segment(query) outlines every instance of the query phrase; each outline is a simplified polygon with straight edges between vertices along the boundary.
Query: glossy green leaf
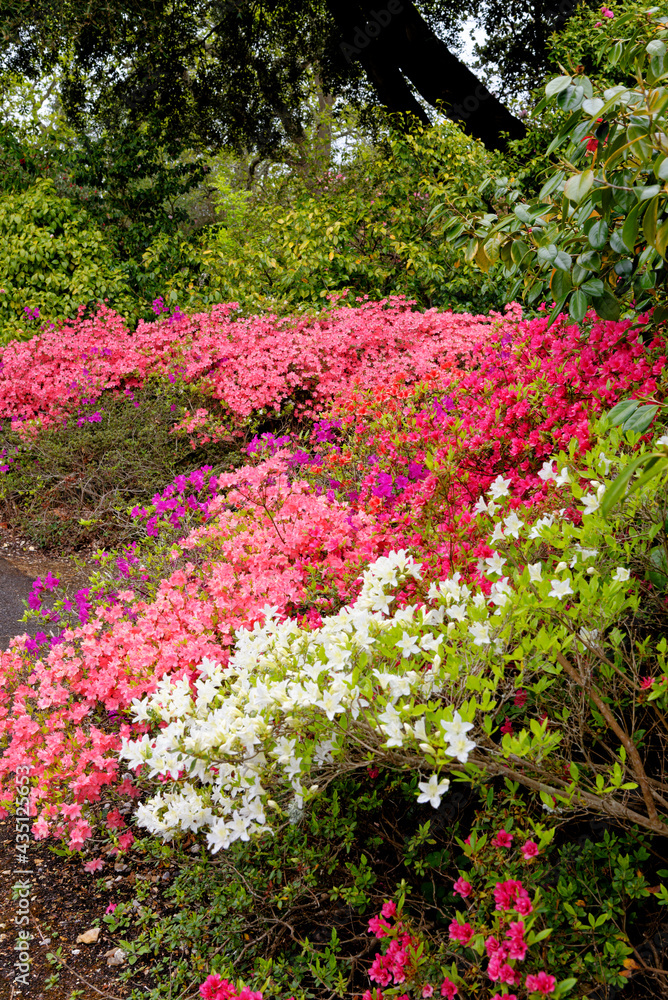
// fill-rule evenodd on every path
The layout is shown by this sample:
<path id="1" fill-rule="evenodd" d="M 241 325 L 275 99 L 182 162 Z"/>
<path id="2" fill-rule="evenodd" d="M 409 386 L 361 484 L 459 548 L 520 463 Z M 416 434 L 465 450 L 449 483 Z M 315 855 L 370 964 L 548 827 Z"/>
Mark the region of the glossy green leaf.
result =
<path id="1" fill-rule="evenodd" d="M 589 306 L 589 301 L 586 293 L 579 289 L 572 294 L 569 303 L 569 315 L 577 322 L 581 322 L 585 316 Z"/>
<path id="2" fill-rule="evenodd" d="M 588 239 L 591 246 L 596 250 L 600 250 L 606 247 L 609 228 L 607 223 L 603 218 L 593 223 L 588 232 Z"/>
<path id="3" fill-rule="evenodd" d="M 623 423 L 623 430 L 626 432 L 631 431 L 642 434 L 648 429 L 657 413 L 659 406 L 646 404 L 638 407 Z"/>
<path id="4" fill-rule="evenodd" d="M 619 303 L 615 297 L 608 290 L 604 290 L 603 295 L 594 300 L 594 307 L 597 314 L 601 319 L 615 321 L 619 319 L 621 312 Z"/>
<path id="5" fill-rule="evenodd" d="M 613 426 L 617 426 L 623 424 L 626 419 L 641 405 L 639 401 L 631 399 L 621 401 L 607 413 L 607 418 Z"/>
<path id="6" fill-rule="evenodd" d="M 572 76 L 559 76 L 549 81 L 545 88 L 546 97 L 552 97 L 564 90 L 572 83 Z"/>
<path id="7" fill-rule="evenodd" d="M 594 173 L 592 169 L 588 169 L 580 174 L 576 174 L 567 181 L 564 188 L 564 193 L 567 198 L 576 204 L 582 201 L 590 191 L 594 183 Z"/>

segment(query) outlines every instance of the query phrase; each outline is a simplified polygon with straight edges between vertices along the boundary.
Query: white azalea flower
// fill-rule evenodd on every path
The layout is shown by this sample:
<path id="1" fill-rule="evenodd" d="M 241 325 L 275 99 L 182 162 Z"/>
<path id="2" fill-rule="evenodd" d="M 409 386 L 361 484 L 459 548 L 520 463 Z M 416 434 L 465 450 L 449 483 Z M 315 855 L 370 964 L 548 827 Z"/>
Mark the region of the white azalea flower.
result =
<path id="1" fill-rule="evenodd" d="M 504 533 L 502 525 L 500 523 L 496 523 L 493 534 L 491 535 L 489 540 L 489 544 L 492 545 L 496 542 L 504 539 Z"/>
<path id="2" fill-rule="evenodd" d="M 550 581 L 551 585 L 551 589 L 548 594 L 548 596 L 561 599 L 569 594 L 573 594 L 574 592 L 571 586 L 570 580 L 557 580 L 555 579 Z"/>
<path id="3" fill-rule="evenodd" d="M 450 785 L 449 779 L 444 779 L 440 783 L 437 774 L 432 774 L 427 782 L 419 782 L 418 787 L 421 793 L 417 798 L 418 803 L 430 803 L 436 810 L 440 805 L 442 796 L 446 793 Z"/>
<path id="4" fill-rule="evenodd" d="M 487 513 L 487 504 L 483 496 L 481 496 L 473 507 L 472 511 L 475 515 Z"/>
<path id="5" fill-rule="evenodd" d="M 404 631 L 403 634 L 402 639 L 396 642 L 396 647 L 402 651 L 402 657 L 407 658 L 420 653 L 420 648 L 416 641 L 416 637 L 411 635 Z"/>
<path id="6" fill-rule="evenodd" d="M 529 539 L 540 539 L 544 529 L 553 525 L 553 516 L 547 515 L 540 518 L 531 528 L 529 532 Z"/>
<path id="7" fill-rule="evenodd" d="M 556 474 L 553 468 L 554 460 L 550 460 L 544 462 L 538 473 L 539 478 L 546 482 L 549 480 L 556 480 Z"/>
<path id="8" fill-rule="evenodd" d="M 474 723 L 463 721 L 459 712 L 455 711 L 453 715 L 453 721 L 442 720 L 441 725 L 449 742 L 456 738 L 464 735 L 474 728 Z"/>
<path id="9" fill-rule="evenodd" d="M 486 494 L 493 499 L 498 499 L 509 494 L 510 492 L 511 480 L 498 475 L 495 480 L 491 484 Z"/>
<path id="10" fill-rule="evenodd" d="M 454 620 L 464 621 L 467 617 L 466 607 L 463 605 L 457 605 L 455 604 L 445 610 L 448 617 Z"/>
<path id="11" fill-rule="evenodd" d="M 517 514 L 513 511 L 508 516 L 504 518 L 504 523 L 506 527 L 506 535 L 511 537 L 518 538 L 520 529 L 524 526 L 524 522 L 518 518 Z"/>
<path id="12" fill-rule="evenodd" d="M 469 754 L 477 745 L 473 742 L 464 735 L 453 738 L 446 751 L 462 763 L 466 763 L 468 759 Z"/>
<path id="13" fill-rule="evenodd" d="M 542 563 L 539 561 L 533 564 L 528 564 L 527 568 L 529 573 L 529 578 L 531 582 L 540 582 L 542 579 Z"/>
<path id="14" fill-rule="evenodd" d="M 500 556 L 496 551 L 491 557 L 487 557 L 485 560 L 489 573 L 493 573 L 501 575 L 503 571 L 503 566 L 507 561 L 507 559 Z"/>
<path id="15" fill-rule="evenodd" d="M 487 623 L 475 622 L 469 627 L 468 632 L 474 639 L 474 645 L 489 645 L 491 641 L 489 634 L 489 627 Z"/>
<path id="16" fill-rule="evenodd" d="M 622 567 L 618 567 L 615 572 L 612 579 L 617 582 L 627 582 L 630 578 L 630 571 L 626 568 Z"/>
<path id="17" fill-rule="evenodd" d="M 599 499 L 593 493 L 589 493 L 582 498 L 582 503 L 584 504 L 583 515 L 590 515 L 597 511 L 600 507 Z"/>

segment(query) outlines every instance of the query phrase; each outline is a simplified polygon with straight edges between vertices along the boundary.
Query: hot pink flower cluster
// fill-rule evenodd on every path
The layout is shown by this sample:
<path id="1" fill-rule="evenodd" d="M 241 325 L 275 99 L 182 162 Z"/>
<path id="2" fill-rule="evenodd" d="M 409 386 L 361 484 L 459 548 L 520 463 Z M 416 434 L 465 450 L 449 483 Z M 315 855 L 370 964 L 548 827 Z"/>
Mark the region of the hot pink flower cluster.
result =
<path id="1" fill-rule="evenodd" d="M 215 973 L 208 976 L 206 980 L 200 985 L 199 989 L 200 997 L 204 1000 L 262 1000 L 263 996 L 262 992 L 254 992 L 247 987 L 244 987 L 239 990 L 233 982 L 221 978 L 219 974 Z"/>
<path id="2" fill-rule="evenodd" d="M 520 881 L 511 879 L 504 882 L 497 882 L 493 893 L 497 910 L 513 910 L 522 915 L 528 915 L 533 909 L 528 893 Z"/>
<path id="3" fill-rule="evenodd" d="M 383 987 L 405 984 L 409 987 L 419 981 L 420 996 L 426 999 L 434 995 L 434 986 L 428 982 L 423 982 L 419 968 L 424 960 L 423 950 L 418 939 L 409 933 L 400 918 L 393 924 L 389 922 L 398 916 L 396 904 L 386 900 L 379 915 L 371 919 L 368 926 L 370 932 L 379 938 L 391 937 L 386 952 L 376 955 L 369 971 L 369 978 Z M 456 985 L 447 976 L 442 979 L 439 993 L 448 1000 L 453 1000 L 458 991 Z M 362 995 L 364 1000 L 382 1000 L 381 990 L 368 990 Z"/>

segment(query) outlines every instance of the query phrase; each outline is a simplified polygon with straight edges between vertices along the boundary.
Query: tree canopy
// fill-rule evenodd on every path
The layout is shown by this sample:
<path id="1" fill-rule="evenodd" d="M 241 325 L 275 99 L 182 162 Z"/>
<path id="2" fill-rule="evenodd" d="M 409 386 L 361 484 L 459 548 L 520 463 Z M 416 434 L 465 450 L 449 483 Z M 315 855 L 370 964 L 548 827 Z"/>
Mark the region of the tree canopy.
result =
<path id="1" fill-rule="evenodd" d="M 34 78 L 57 69 L 61 74 L 61 101 L 71 123 L 96 122 L 107 130 L 131 128 L 146 120 L 159 121 L 165 138 L 214 147 L 250 148 L 264 153 L 287 141 L 294 143 L 303 134 L 309 113 L 309 94 L 329 100 L 343 99 L 368 116 L 379 106 L 393 113 L 404 128 L 431 122 L 435 109 L 458 121 L 489 148 L 503 148 L 507 139 L 522 136 L 524 124 L 459 57 L 455 40 L 466 18 L 475 18 L 488 32 L 488 41 L 480 48 L 481 66 L 495 71 L 495 90 L 511 92 L 534 82 L 544 69 L 546 40 L 574 9 L 569 0 L 554 10 L 550 0 L 524 0 L 510 9 L 496 0 L 481 4 L 466 0 L 391 0 L 372 3 L 364 0 L 125 0 L 7 0 L 0 5 L 0 53 L 4 67 Z"/>

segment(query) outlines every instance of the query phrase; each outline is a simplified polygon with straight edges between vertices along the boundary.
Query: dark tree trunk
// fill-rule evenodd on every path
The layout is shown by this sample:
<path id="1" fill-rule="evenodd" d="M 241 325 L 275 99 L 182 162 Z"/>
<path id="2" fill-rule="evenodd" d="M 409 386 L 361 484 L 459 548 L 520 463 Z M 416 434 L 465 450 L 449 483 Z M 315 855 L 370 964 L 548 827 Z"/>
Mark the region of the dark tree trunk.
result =
<path id="1" fill-rule="evenodd" d="M 506 132 L 512 140 L 525 134 L 525 127 L 444 44 L 426 23 L 411 0 L 378 0 L 375 4 L 366 0 L 349 3 L 344 0 L 327 0 L 327 6 L 341 34 L 341 51 L 348 61 L 358 60 L 374 86 L 381 102 L 392 112 L 413 116 L 426 125 L 430 120 L 406 83 L 407 79 L 426 102 L 462 124 L 467 131 L 491 149 L 504 149 L 507 141 L 501 134 Z"/>

